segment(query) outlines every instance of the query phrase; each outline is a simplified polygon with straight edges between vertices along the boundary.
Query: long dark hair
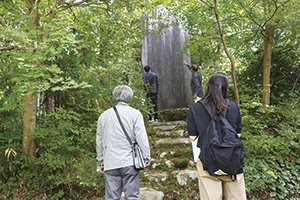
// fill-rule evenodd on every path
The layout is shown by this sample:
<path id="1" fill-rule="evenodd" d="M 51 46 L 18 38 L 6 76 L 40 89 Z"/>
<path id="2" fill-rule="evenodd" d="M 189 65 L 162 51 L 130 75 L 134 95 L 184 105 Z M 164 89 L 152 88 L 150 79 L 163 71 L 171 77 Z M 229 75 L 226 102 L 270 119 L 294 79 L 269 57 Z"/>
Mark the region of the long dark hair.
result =
<path id="1" fill-rule="evenodd" d="M 206 105 L 208 103 L 212 105 L 213 110 L 214 114 L 221 114 L 225 109 L 227 107 L 225 103 L 227 102 L 227 106 L 228 104 L 228 100 L 226 100 L 227 96 L 227 91 L 229 83 L 229 80 L 225 73 L 214 73 L 216 74 L 212 75 L 205 87 L 205 94 L 202 99 L 204 100 L 204 104 Z"/>

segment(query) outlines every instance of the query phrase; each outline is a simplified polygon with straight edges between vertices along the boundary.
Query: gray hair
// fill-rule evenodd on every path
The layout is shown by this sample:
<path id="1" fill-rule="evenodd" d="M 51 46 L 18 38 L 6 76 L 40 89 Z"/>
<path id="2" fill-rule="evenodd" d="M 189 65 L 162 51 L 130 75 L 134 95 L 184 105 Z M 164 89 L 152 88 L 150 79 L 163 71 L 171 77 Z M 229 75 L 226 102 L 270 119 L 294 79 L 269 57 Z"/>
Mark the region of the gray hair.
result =
<path id="1" fill-rule="evenodd" d="M 128 86 L 124 85 L 122 85 L 115 87 L 115 88 L 112 93 L 114 98 L 116 102 L 122 102 L 129 103 L 132 97 L 133 97 L 133 93 L 132 89 Z"/>

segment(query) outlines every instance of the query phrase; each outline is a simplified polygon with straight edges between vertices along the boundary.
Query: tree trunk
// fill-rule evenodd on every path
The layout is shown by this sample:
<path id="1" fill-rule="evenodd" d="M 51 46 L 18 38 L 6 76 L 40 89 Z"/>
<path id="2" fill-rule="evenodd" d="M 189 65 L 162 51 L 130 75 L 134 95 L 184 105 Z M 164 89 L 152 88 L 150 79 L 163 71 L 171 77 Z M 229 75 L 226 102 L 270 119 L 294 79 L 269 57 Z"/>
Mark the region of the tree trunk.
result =
<path id="1" fill-rule="evenodd" d="M 23 140 L 22 144 L 23 152 L 27 157 L 34 157 L 35 155 L 35 141 L 34 136 L 36 124 L 36 107 L 37 97 L 32 95 L 32 91 L 34 90 L 35 86 L 36 85 L 32 85 L 29 89 L 29 94 L 26 95 L 24 110 L 23 121 Z"/>
<path id="2" fill-rule="evenodd" d="M 24 155 L 28 157 L 34 157 L 36 152 L 35 145 L 35 141 L 34 137 L 36 125 L 36 117 L 37 99 L 37 95 L 33 96 L 33 92 L 36 86 L 36 84 L 32 84 L 28 89 L 28 94 L 26 95 L 24 108 L 23 119 L 23 136 L 22 147 Z M 33 15 L 33 17 L 28 20 L 28 23 L 37 26 L 39 26 L 39 19 L 40 19 L 37 6 L 34 0 L 28 0 L 26 2 L 28 10 L 28 15 Z M 29 45 L 31 44 L 28 44 L 28 48 L 24 51 L 29 52 L 30 47 Z M 38 62 L 33 62 L 34 66 L 38 64 Z"/>
<path id="3" fill-rule="evenodd" d="M 54 101 L 54 95 L 50 94 L 52 95 L 47 96 L 46 99 L 46 109 L 47 113 L 51 113 L 49 112 L 54 111 L 55 106 Z"/>
<path id="4" fill-rule="evenodd" d="M 224 36 L 222 27 L 218 13 L 217 4 L 217 0 L 215 0 L 215 4 L 214 8 L 215 14 L 219 29 L 221 40 L 223 44 L 226 54 L 230 60 L 231 64 L 231 71 L 232 79 L 234 87 L 234 92 L 235 98 L 238 104 L 239 104 L 239 98 L 237 86 L 235 74 L 235 63 L 233 58 L 228 50 Z"/>
<path id="5" fill-rule="evenodd" d="M 272 50 L 274 35 L 275 30 L 275 26 L 271 25 L 267 25 L 266 27 L 264 41 L 264 50 L 263 69 L 263 84 L 262 103 L 264 105 L 269 105 L 270 103 L 270 78 L 271 60 Z"/>

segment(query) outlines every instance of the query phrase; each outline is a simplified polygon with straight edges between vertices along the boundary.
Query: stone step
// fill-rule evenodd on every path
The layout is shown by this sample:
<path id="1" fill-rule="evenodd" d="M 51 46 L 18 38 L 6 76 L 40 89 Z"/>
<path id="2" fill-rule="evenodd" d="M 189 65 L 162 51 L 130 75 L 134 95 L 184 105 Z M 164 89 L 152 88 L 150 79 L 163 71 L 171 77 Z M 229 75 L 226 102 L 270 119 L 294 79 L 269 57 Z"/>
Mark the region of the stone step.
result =
<path id="1" fill-rule="evenodd" d="M 184 121 L 178 121 L 162 122 L 156 122 L 152 121 L 154 122 L 149 122 L 149 125 L 153 127 L 164 126 L 168 126 L 172 125 L 170 126 L 177 125 L 184 125 L 188 124 Z"/>
<path id="2" fill-rule="evenodd" d="M 158 130 L 157 135 L 168 137 L 183 137 L 184 135 L 184 130 L 179 130 L 175 131 L 159 131 Z"/>
<path id="3" fill-rule="evenodd" d="M 177 171 L 169 172 L 176 177 L 178 184 L 183 185 L 187 185 L 187 183 L 196 179 L 197 179 L 197 170 L 175 170 Z M 167 172 L 156 172 L 158 173 L 145 174 L 149 181 L 159 182 L 163 182 L 167 180 L 168 174 Z"/>
<path id="4" fill-rule="evenodd" d="M 167 173 L 165 172 L 159 172 L 157 173 L 146 174 L 145 172 L 145 177 L 147 177 L 149 181 L 160 182 L 164 182 L 167 178 Z"/>
<path id="5" fill-rule="evenodd" d="M 161 160 L 155 159 L 151 159 L 151 168 L 154 169 L 160 169 L 165 168 L 164 170 L 170 169 L 170 170 L 177 169 L 185 169 L 189 166 L 193 166 L 195 165 L 193 161 L 192 162 L 189 158 L 185 158 L 179 157 L 181 158 L 175 158 L 167 160 L 163 159 L 165 160 L 159 159 Z M 167 166 L 167 169 L 165 167 Z"/>
<path id="6" fill-rule="evenodd" d="M 191 144 L 191 140 L 187 138 L 176 138 L 172 139 L 168 138 L 164 138 L 159 140 L 154 143 L 154 148 L 171 148 L 182 147 L 188 144 L 192 145 Z"/>
<path id="7" fill-rule="evenodd" d="M 141 188 L 140 191 L 140 200 L 162 200 L 164 196 L 164 193 L 160 191 L 157 191 L 151 188 Z M 122 192 L 121 199 L 121 200 L 125 200 L 124 192 Z"/>
<path id="8" fill-rule="evenodd" d="M 175 125 L 169 125 L 167 126 L 160 126 L 154 127 L 153 126 L 154 130 L 161 131 L 171 131 L 177 126 Z"/>
<path id="9" fill-rule="evenodd" d="M 197 171 L 195 170 L 184 170 L 180 171 L 175 171 L 171 173 L 174 174 L 176 176 L 177 180 L 180 185 L 187 185 L 187 183 L 193 180 L 197 179 Z"/>

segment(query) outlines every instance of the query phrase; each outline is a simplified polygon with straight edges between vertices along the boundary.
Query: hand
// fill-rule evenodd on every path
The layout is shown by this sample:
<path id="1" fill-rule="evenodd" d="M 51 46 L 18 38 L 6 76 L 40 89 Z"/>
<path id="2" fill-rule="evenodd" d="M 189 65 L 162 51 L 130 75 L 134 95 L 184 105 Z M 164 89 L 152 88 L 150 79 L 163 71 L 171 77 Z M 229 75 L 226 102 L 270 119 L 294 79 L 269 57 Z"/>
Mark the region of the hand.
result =
<path id="1" fill-rule="evenodd" d="M 104 174 L 104 168 L 100 168 L 100 172 Z"/>
<path id="2" fill-rule="evenodd" d="M 196 99 L 197 97 L 196 93 L 195 95 L 194 93 L 193 99 Z"/>
<path id="3" fill-rule="evenodd" d="M 189 138 L 193 141 L 195 141 L 197 138 L 197 136 L 189 136 Z"/>
<path id="4" fill-rule="evenodd" d="M 151 160 L 148 156 L 147 158 L 144 158 L 145 163 L 145 167 L 146 167 L 150 166 L 151 162 Z"/>
<path id="5" fill-rule="evenodd" d="M 186 61 L 184 59 L 183 64 L 186 65 L 187 65 Z"/>

